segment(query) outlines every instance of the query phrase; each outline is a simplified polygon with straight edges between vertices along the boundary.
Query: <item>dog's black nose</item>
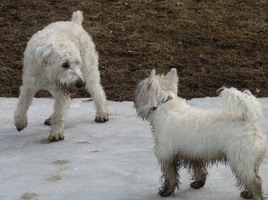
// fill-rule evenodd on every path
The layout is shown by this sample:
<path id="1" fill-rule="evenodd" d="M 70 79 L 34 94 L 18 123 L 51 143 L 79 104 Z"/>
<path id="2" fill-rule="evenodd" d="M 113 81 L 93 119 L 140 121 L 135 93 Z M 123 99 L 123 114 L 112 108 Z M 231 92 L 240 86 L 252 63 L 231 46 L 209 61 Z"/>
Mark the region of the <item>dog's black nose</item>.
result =
<path id="1" fill-rule="evenodd" d="M 75 85 L 77 89 L 78 88 L 82 88 L 84 86 L 84 82 L 80 80 L 77 80 Z"/>

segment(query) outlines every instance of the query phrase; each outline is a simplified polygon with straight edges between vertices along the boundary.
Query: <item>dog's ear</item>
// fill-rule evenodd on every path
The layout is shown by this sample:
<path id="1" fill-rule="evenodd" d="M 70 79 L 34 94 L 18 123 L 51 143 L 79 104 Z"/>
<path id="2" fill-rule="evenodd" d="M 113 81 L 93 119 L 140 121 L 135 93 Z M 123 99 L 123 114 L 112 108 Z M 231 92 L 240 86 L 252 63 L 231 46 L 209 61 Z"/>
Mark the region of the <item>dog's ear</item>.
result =
<path id="1" fill-rule="evenodd" d="M 156 69 L 153 69 L 150 74 L 149 78 L 155 78 L 156 73 L 155 70 Z"/>
<path id="2" fill-rule="evenodd" d="M 176 68 L 172 68 L 166 75 L 164 78 L 166 83 L 168 83 L 167 87 L 171 90 L 176 94 L 177 94 L 178 90 L 178 77 Z"/>
<path id="3" fill-rule="evenodd" d="M 154 90 L 157 84 L 155 83 L 157 83 L 156 80 L 156 73 L 154 69 L 153 69 L 150 74 L 149 78 L 147 79 L 149 79 L 148 84 L 148 89 L 153 90 Z"/>
<path id="4" fill-rule="evenodd" d="M 50 61 L 51 57 L 53 53 L 53 46 L 51 45 L 43 47 L 38 47 L 36 50 L 35 55 L 36 59 L 42 66 L 46 66 Z"/>
<path id="5" fill-rule="evenodd" d="M 170 80 L 178 83 L 178 77 L 176 68 L 172 68 L 167 74 L 165 77 L 166 78 Z"/>

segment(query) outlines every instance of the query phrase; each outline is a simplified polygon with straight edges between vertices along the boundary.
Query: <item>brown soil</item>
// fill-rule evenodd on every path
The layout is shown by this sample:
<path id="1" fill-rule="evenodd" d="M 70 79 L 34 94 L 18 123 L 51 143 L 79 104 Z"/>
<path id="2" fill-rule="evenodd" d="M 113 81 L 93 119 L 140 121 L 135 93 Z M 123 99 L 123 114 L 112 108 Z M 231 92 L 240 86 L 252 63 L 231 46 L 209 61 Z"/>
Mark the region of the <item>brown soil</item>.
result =
<path id="1" fill-rule="evenodd" d="M 180 76 L 179 95 L 188 99 L 194 97 L 215 96 L 218 88 L 222 86 L 233 86 L 241 89 L 246 87 L 259 97 L 268 96 L 268 4 L 267 0 L 170 0 L 127 0 L 123 1 L 109 0 L 6 0 L 0 2 L 0 36 L 1 40 L 0 69 L 0 97 L 18 97 L 21 83 L 22 64 L 23 52 L 30 37 L 38 30 L 52 22 L 63 20 L 69 20 L 73 11 L 83 10 L 85 20 L 83 26 L 92 36 L 100 56 L 100 67 L 102 83 L 109 100 L 132 100 L 134 89 L 138 81 L 146 77 L 150 70 L 155 68 L 158 73 L 165 73 L 171 68 L 176 67 Z M 39 92 L 36 96 L 48 96 L 47 92 Z M 81 92 L 79 97 L 88 96 L 85 92 Z"/>

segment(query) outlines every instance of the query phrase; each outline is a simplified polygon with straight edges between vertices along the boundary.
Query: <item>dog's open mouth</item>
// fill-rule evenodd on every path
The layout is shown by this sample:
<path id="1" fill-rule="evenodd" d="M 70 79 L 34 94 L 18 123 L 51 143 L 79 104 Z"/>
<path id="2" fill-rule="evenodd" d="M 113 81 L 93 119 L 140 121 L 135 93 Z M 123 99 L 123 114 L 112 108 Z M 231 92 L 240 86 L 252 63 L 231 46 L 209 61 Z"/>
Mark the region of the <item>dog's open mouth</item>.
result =
<path id="1" fill-rule="evenodd" d="M 80 89 L 76 89 L 78 88 L 70 90 L 70 94 L 73 96 L 77 95 L 79 93 Z"/>
<path id="2" fill-rule="evenodd" d="M 83 87 L 79 88 L 75 87 L 68 88 L 67 84 L 61 84 L 60 82 L 56 82 L 56 91 L 60 91 L 64 93 L 64 95 L 69 96 L 73 96 L 77 95 L 82 88 Z"/>

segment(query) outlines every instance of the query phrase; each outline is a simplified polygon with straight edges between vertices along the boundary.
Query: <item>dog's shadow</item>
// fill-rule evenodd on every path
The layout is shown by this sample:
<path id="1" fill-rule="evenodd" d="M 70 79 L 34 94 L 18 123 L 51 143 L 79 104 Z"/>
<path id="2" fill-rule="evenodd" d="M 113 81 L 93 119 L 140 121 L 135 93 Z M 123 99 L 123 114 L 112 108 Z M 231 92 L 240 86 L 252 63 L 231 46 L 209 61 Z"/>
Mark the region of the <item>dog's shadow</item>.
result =
<path id="1" fill-rule="evenodd" d="M 220 192 L 217 190 L 210 189 L 210 186 L 206 187 L 197 190 L 192 188 L 189 185 L 189 188 L 176 190 L 173 196 L 174 197 L 176 197 L 176 199 L 189 199 L 208 200 L 223 200 L 221 199 L 230 200 L 241 200 L 240 196 L 236 194 L 232 194 L 228 193 Z M 172 197 L 169 199 L 173 199 Z"/>

